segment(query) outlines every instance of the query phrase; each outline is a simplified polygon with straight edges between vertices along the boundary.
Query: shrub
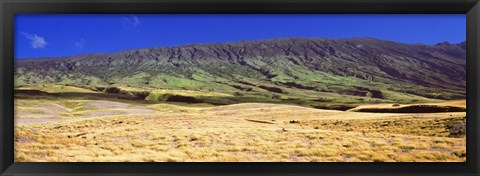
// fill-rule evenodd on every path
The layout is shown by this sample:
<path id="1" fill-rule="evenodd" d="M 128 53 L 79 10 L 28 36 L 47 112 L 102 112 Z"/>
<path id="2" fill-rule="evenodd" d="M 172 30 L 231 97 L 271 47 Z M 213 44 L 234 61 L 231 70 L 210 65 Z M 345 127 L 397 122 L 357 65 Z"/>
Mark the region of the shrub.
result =
<path id="1" fill-rule="evenodd" d="M 292 120 L 291 119 L 290 123 L 300 123 L 300 121 Z"/>

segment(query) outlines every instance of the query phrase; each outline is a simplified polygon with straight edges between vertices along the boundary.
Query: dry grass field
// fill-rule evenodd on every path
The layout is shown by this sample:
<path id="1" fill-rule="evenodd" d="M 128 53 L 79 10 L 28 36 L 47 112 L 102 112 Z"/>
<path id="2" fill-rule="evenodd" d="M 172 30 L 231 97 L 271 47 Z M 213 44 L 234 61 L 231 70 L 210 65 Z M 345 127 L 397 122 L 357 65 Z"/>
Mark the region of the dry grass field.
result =
<path id="1" fill-rule="evenodd" d="M 193 105 L 178 103 L 142 103 L 130 100 L 110 98 L 82 99 L 30 96 L 16 98 L 15 105 L 16 122 L 15 131 L 15 162 L 110 162 L 179 162 L 202 161 L 235 162 L 262 161 L 308 162 L 466 162 L 465 112 L 425 113 L 380 113 L 328 110 L 317 109 L 298 106 L 262 103 L 247 103 L 219 106 L 200 104 Z M 465 107 L 465 101 L 451 101 L 432 104 L 438 106 L 454 106 Z M 63 87 L 62 91 L 94 93 L 79 88 Z M 377 108 L 403 107 L 407 105 L 382 104 L 373 106 Z"/>

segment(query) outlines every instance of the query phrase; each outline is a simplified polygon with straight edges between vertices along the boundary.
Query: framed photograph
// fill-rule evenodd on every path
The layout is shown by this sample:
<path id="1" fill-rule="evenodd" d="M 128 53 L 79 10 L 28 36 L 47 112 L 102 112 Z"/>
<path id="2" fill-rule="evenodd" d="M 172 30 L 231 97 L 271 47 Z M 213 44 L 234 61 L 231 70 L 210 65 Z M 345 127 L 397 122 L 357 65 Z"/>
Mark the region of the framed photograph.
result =
<path id="1" fill-rule="evenodd" d="M 438 1 L 416 0 L 256 0 L 239 1 L 229 0 L 99 0 L 45 0 L 41 1 L 19 0 L 0 1 L 1 25 L 0 128 L 0 173 L 5 176 L 24 175 L 307 175 L 375 175 L 470 176 L 479 175 L 479 80 L 479 5 L 477 0 L 442 0 Z"/>

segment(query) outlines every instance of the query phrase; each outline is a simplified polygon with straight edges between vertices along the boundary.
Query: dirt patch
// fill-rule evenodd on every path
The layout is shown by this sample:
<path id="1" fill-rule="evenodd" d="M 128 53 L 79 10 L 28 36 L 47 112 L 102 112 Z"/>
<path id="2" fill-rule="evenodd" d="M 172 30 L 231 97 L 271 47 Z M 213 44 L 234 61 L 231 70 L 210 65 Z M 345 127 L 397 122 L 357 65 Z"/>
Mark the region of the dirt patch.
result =
<path id="1" fill-rule="evenodd" d="M 91 102 L 85 103 L 82 109 L 85 110 L 94 110 L 111 109 L 127 109 L 133 106 L 133 105 L 128 104 L 119 102 L 105 101 L 95 101 Z"/>
<path id="2" fill-rule="evenodd" d="M 57 104 L 57 102 L 44 102 L 46 103 L 41 103 L 37 105 L 32 105 L 32 107 L 16 107 L 15 113 L 15 117 L 19 117 L 28 119 L 49 118 L 61 117 L 63 113 L 69 112 L 72 111 L 68 108 L 61 105 Z"/>
<path id="3" fill-rule="evenodd" d="M 17 118 L 14 120 L 15 124 L 15 125 L 20 124 L 34 124 L 41 123 L 52 122 L 59 121 L 62 119 L 50 118 L 34 118 L 36 119 L 28 118 Z"/>
<path id="4" fill-rule="evenodd" d="M 42 103 L 37 106 L 38 109 L 42 109 L 46 114 L 57 115 L 60 113 L 65 112 L 66 112 L 70 111 L 70 109 L 61 105 L 55 103 L 51 103 L 47 102 L 48 103 Z"/>
<path id="5" fill-rule="evenodd" d="M 92 101 L 94 102 L 89 102 L 84 105 L 82 109 L 83 110 L 87 110 L 87 112 L 82 113 L 78 114 L 78 116 L 89 117 L 98 117 L 105 116 L 120 115 L 141 114 L 148 114 L 152 113 L 157 112 L 156 110 L 149 108 L 141 106 L 127 104 L 125 103 L 106 101 Z"/>

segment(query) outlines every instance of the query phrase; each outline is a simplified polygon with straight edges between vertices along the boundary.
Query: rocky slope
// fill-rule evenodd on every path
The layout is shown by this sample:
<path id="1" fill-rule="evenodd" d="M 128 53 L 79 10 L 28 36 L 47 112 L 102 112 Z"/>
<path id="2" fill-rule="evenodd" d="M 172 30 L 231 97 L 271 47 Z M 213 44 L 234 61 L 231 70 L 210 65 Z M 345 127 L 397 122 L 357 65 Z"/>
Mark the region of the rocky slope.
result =
<path id="1" fill-rule="evenodd" d="M 384 93 L 389 92 L 439 99 L 460 99 L 465 97 L 466 83 L 466 53 L 465 42 L 454 44 L 444 42 L 435 45 L 405 44 L 370 38 L 332 39 L 289 38 L 266 40 L 200 44 L 132 50 L 109 54 L 89 54 L 69 57 L 53 58 L 17 59 L 15 63 L 15 80 L 17 85 L 54 83 L 87 86 L 123 85 L 140 88 L 150 88 L 204 90 L 223 92 L 259 92 L 264 91 L 274 94 L 284 94 L 295 93 L 299 95 L 302 90 L 332 93 L 343 95 L 360 96 L 381 99 L 389 99 Z"/>

